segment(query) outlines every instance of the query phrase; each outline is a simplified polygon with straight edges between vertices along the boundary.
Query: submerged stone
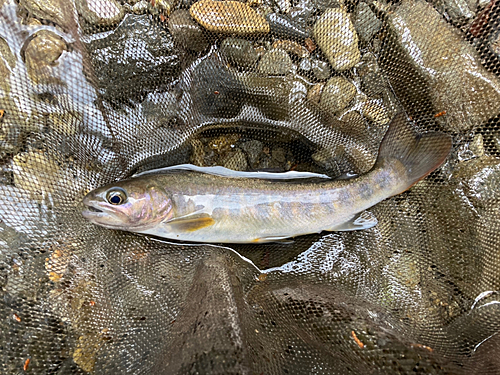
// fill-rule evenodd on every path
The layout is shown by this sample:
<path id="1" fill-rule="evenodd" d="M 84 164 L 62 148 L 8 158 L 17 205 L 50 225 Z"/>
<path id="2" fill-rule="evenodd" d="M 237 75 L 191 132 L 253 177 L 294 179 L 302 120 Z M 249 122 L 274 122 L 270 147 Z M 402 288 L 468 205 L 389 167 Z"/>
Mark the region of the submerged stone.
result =
<path id="1" fill-rule="evenodd" d="M 465 131 L 479 125 L 500 112 L 500 81 L 497 76 L 484 68 L 477 52 L 463 37 L 461 33 L 446 22 L 432 6 L 422 0 L 404 0 L 396 10 L 387 14 L 387 20 L 389 35 L 388 41 L 381 53 L 380 61 L 398 97 L 404 104 L 408 112 L 413 115 L 427 111 L 430 105 L 435 114 L 444 114 L 436 117 L 436 121 L 447 131 Z"/>
<path id="2" fill-rule="evenodd" d="M 226 38 L 221 45 L 221 52 L 228 58 L 229 62 L 237 66 L 246 67 L 254 67 L 259 57 L 251 42 L 247 40 L 243 39 L 235 38 Z"/>
<path id="3" fill-rule="evenodd" d="M 190 8 L 190 14 L 197 22 L 209 31 L 223 33 L 233 33 L 240 35 L 267 33 L 269 32 L 269 25 L 265 19 L 247 4 L 236 1 L 224 1 L 202 0 L 193 4 Z"/>
<path id="4" fill-rule="evenodd" d="M 173 12 L 168 21 L 168 28 L 174 40 L 178 45 L 196 52 L 200 52 L 207 48 L 209 44 L 200 25 L 193 20 L 188 10 L 180 9 Z"/>
<path id="5" fill-rule="evenodd" d="M 358 46 L 358 37 L 349 15 L 343 8 L 327 9 L 314 25 L 313 34 L 318 45 L 326 56 L 334 69 L 338 71 L 342 71 L 351 68 L 359 61 L 361 56 Z"/>

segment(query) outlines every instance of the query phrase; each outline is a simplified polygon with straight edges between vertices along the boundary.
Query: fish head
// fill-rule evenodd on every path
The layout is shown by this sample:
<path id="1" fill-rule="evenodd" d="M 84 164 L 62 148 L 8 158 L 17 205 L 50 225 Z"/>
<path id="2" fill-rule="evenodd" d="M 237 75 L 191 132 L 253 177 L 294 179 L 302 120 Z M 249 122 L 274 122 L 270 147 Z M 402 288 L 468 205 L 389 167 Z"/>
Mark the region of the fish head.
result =
<path id="1" fill-rule="evenodd" d="M 161 222 L 170 219 L 173 215 L 173 204 L 167 192 L 161 187 L 153 183 L 149 183 L 141 179 L 133 179 L 115 183 L 101 187 L 90 192 L 84 197 L 83 202 L 85 208 L 82 213 L 84 217 L 95 224 L 111 229 L 118 229 L 136 232 L 140 232 L 152 228 Z"/>

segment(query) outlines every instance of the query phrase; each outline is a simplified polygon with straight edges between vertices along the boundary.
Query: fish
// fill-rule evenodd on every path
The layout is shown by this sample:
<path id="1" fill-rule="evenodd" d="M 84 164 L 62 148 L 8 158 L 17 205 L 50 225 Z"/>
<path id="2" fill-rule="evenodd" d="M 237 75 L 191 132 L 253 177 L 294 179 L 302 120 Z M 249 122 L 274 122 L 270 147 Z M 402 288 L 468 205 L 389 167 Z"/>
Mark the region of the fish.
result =
<path id="1" fill-rule="evenodd" d="M 384 200 L 404 192 L 440 166 L 449 155 L 452 145 L 451 136 L 441 132 L 417 133 L 401 112 L 393 118 L 379 148 L 377 160 L 369 172 L 349 179 L 332 179 L 327 176 L 304 172 L 286 173 L 239 172 L 219 167 L 199 167 L 187 165 L 152 170 L 96 189 L 87 194 L 83 200 L 83 216 L 91 222 L 102 227 L 154 236 L 166 239 L 202 243 L 255 243 L 277 242 L 298 236 L 326 231 L 345 231 L 369 229 L 377 224 L 377 218 L 366 214 L 366 210 Z"/>

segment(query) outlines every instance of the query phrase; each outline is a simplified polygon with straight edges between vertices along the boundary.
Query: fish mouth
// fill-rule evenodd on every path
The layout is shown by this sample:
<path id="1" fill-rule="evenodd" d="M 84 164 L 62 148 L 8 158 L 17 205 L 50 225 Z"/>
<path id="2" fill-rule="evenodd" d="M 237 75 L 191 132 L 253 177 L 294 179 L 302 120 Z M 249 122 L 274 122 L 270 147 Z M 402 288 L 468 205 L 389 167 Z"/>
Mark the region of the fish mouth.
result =
<path id="1" fill-rule="evenodd" d="M 87 211 L 99 213 L 100 213 L 104 212 L 102 210 L 92 206 L 88 206 L 87 209 Z"/>

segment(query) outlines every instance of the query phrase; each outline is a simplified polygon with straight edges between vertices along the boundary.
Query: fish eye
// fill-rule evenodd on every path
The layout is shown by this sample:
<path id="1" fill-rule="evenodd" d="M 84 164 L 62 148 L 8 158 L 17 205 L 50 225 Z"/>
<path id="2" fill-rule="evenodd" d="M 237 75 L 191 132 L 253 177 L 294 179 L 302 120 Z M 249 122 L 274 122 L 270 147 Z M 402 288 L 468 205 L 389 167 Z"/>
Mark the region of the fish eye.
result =
<path id="1" fill-rule="evenodd" d="M 127 195 L 125 191 L 122 189 L 116 188 L 109 191 L 108 190 L 107 196 L 106 198 L 109 203 L 113 205 L 120 205 L 124 203 L 127 199 Z"/>

